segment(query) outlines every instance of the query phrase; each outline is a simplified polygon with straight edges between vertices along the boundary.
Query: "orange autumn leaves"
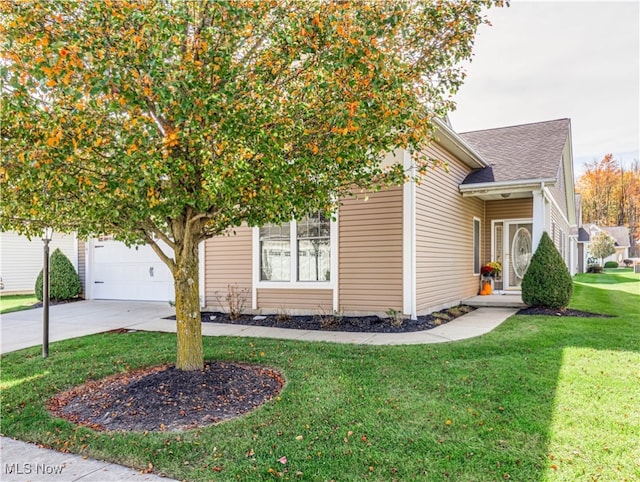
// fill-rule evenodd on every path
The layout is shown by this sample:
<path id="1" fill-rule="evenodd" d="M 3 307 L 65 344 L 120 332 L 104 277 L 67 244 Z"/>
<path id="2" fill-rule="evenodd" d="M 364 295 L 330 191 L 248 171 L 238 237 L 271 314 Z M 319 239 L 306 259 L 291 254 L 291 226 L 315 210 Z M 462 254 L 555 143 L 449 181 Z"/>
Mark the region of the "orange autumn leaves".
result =
<path id="1" fill-rule="evenodd" d="M 472 2 L 417 0 L 396 0 L 392 2 L 272 0 L 135 1 L 20 0 L 0 2 L 0 77 L 6 90 L 0 110 L 3 144 L 0 169 L 3 195 L 0 228 L 35 231 L 38 223 L 78 230 L 84 234 L 109 232 L 133 242 L 147 242 L 159 236 L 173 243 L 177 252 L 236 226 L 283 222 L 314 211 L 330 209 L 353 189 L 370 190 L 400 184 L 408 178 L 403 166 L 381 167 L 380 159 L 399 147 L 411 149 L 420 174 L 434 162 L 421 153 L 433 138 L 434 117 L 444 116 L 451 107 L 451 94 L 462 84 L 461 62 L 469 58 L 476 29 L 484 20 L 482 8 L 502 4 L 501 0 Z"/>

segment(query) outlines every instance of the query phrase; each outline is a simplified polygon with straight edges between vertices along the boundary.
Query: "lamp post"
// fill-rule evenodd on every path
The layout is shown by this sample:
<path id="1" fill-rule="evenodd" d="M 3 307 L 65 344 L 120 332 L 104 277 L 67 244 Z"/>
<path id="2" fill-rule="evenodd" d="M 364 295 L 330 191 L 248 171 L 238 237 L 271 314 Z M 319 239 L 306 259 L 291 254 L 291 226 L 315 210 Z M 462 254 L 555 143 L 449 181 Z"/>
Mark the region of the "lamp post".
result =
<path id="1" fill-rule="evenodd" d="M 49 289 L 50 285 L 49 272 L 49 242 L 51 241 L 53 232 L 52 228 L 46 227 L 44 230 L 42 238 L 44 245 L 43 277 L 43 339 L 42 354 L 43 358 L 48 358 L 49 338 Z"/>

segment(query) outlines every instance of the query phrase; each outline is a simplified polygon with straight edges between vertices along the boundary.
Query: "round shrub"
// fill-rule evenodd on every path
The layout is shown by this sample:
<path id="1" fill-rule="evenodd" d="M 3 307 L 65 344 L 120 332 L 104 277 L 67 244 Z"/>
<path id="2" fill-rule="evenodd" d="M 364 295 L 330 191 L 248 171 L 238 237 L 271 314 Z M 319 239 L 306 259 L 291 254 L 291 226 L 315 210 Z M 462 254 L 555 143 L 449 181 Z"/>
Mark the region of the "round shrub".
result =
<path id="1" fill-rule="evenodd" d="M 50 287 L 49 289 L 50 299 L 58 301 L 71 299 L 77 297 L 81 292 L 81 286 L 79 277 L 73 265 L 60 249 L 56 249 L 50 256 L 50 265 L 49 269 L 50 281 Z M 43 271 L 41 270 L 36 281 L 35 291 L 37 299 L 43 301 Z"/>
<path id="2" fill-rule="evenodd" d="M 604 266 L 604 268 L 608 269 L 611 268 L 618 268 L 619 264 L 615 261 L 607 261 Z"/>
<path id="3" fill-rule="evenodd" d="M 633 264 L 633 260 L 629 259 L 624 259 L 623 262 L 626 267 L 631 267 Z"/>
<path id="4" fill-rule="evenodd" d="M 522 281 L 522 301 L 530 306 L 563 309 L 569 304 L 572 295 L 573 285 L 571 276 L 560 254 L 546 232 L 544 232 L 537 249 L 533 255 L 529 266 Z"/>

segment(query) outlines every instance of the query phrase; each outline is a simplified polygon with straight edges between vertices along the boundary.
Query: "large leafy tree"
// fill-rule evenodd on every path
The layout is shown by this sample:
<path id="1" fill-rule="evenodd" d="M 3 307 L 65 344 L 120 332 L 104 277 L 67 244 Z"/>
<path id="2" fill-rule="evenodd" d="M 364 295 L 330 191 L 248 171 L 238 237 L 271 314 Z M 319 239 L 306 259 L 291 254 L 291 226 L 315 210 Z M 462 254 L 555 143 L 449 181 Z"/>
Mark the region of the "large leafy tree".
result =
<path id="1" fill-rule="evenodd" d="M 589 245 L 589 251 L 593 256 L 600 258 L 602 265 L 604 262 L 604 258 L 605 258 L 615 253 L 615 241 L 608 233 L 604 232 L 600 232 L 591 239 Z"/>
<path id="2" fill-rule="evenodd" d="M 177 330 L 177 367 L 187 370 L 199 369 L 203 363 L 198 292 L 198 243 L 244 222 L 250 225 L 287 221 L 317 210 L 332 211 L 338 198 L 355 189 L 370 189 L 407 180 L 401 164 L 382 169 L 379 162 L 385 153 L 401 147 L 414 151 L 418 176 L 432 163 L 418 154 L 434 135 L 434 116 L 444 116 L 452 106 L 451 95 L 464 80 L 460 60 L 469 59 L 476 29 L 484 20 L 482 9 L 503 1 L 398 0 L 382 2 L 264 0 L 212 1 L 153 0 L 143 1 L 4 0 L 1 4 L 2 152 L 2 187 L 1 228 L 35 234 L 46 224 L 63 231 L 77 230 L 81 236 L 108 232 L 130 243 L 148 242 L 173 272 L 176 294 Z M 169 245 L 171 254 L 161 251 L 157 239 Z"/>

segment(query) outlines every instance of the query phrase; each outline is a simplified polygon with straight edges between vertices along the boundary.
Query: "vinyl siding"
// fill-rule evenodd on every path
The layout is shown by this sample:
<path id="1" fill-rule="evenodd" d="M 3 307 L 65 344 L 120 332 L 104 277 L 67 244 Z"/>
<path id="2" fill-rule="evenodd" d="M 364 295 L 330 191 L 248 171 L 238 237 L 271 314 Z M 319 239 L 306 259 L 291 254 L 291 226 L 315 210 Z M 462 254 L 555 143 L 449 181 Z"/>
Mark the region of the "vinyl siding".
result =
<path id="1" fill-rule="evenodd" d="M 257 291 L 257 297 L 258 307 L 262 310 L 274 312 L 281 310 L 294 310 L 317 311 L 322 310 L 326 312 L 332 312 L 333 296 L 333 289 L 281 289 L 259 288 Z"/>
<path id="2" fill-rule="evenodd" d="M 559 168 L 557 176 L 557 182 L 555 186 L 549 188 L 549 191 L 554 199 L 565 213 L 567 212 L 567 198 L 565 176 L 564 167 L 564 163 L 560 162 Z M 567 142 L 563 150 L 563 157 L 565 158 L 570 157 L 569 143 Z"/>
<path id="3" fill-rule="evenodd" d="M 236 285 L 241 289 L 247 289 L 247 296 L 246 307 L 251 308 L 252 268 L 252 229 L 244 226 L 235 229 L 235 234 L 214 237 L 205 241 L 205 305 L 212 308 L 221 309 L 216 297 L 216 291 L 222 299 L 226 295 L 228 285 Z"/>
<path id="4" fill-rule="evenodd" d="M 553 204 L 551 207 L 552 233 L 548 233 L 552 239 L 556 247 L 563 257 L 568 267 L 569 261 L 569 240 L 568 236 L 570 231 L 568 223 L 563 218 L 563 216 Z M 565 248 L 563 253 L 562 246 L 562 238 L 564 238 L 564 244 Z M 555 229 L 552 228 L 555 224 Z"/>
<path id="5" fill-rule="evenodd" d="M 340 310 L 346 312 L 383 312 L 391 308 L 401 311 L 403 304 L 403 248 L 402 244 L 403 228 L 403 192 L 400 186 L 385 191 L 368 194 L 367 201 L 362 194 L 357 198 L 346 198 L 339 210 L 339 282 L 338 305 Z"/>
<path id="6" fill-rule="evenodd" d="M 33 293 L 35 289 L 35 281 L 43 266 L 43 241 L 38 237 L 30 239 L 9 230 L 8 232 L 0 232 L 0 273 L 4 286 L 2 294 L 15 293 Z M 58 247 L 78 270 L 78 256 L 75 250 L 75 235 L 66 235 L 55 232 L 49 245 L 51 254 Z"/>
<path id="7" fill-rule="evenodd" d="M 476 198 L 463 198 L 457 187 L 471 170 L 438 145 L 433 145 L 427 152 L 431 157 L 448 162 L 448 172 L 441 167 L 429 172 L 423 182 L 416 190 L 416 281 L 417 311 L 419 315 L 446 306 L 450 306 L 467 297 L 477 294 L 478 288 L 478 276 L 473 274 L 473 220 L 475 216 L 481 220 L 481 242 L 488 234 L 482 227 L 484 217 L 484 201 Z"/>

